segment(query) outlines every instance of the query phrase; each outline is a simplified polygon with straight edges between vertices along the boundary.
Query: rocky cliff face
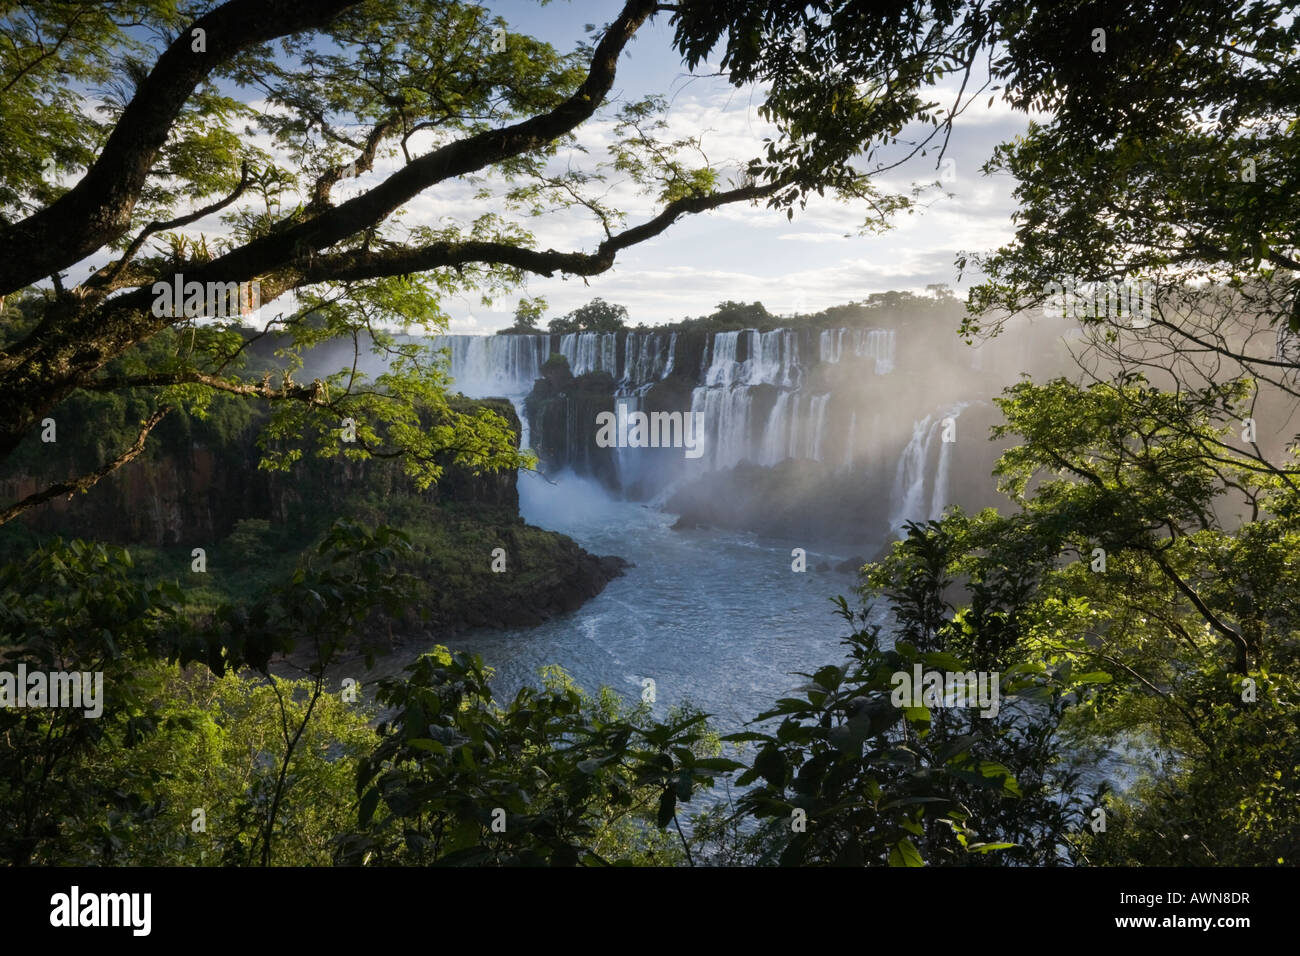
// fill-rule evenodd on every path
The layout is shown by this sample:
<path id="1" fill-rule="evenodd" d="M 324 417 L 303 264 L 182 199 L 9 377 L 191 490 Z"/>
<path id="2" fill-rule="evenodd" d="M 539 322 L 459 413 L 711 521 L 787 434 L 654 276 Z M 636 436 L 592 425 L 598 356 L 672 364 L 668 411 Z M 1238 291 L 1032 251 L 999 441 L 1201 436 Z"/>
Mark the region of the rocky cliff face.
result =
<path id="1" fill-rule="evenodd" d="M 190 571 L 190 547 L 204 547 L 207 565 L 203 583 L 210 603 L 244 599 L 289 570 L 327 524 L 337 517 L 398 527 L 408 535 L 415 551 L 403 566 L 413 577 L 407 610 L 387 628 L 393 641 L 429 643 L 478 627 L 527 626 L 574 610 L 624 572 L 623 559 L 590 554 L 567 536 L 525 524 L 519 513 L 515 471 L 477 474 L 448 462 L 438 486 L 418 493 L 395 461 L 304 458 L 288 474 L 258 470 L 257 422 L 225 432 L 179 418 L 175 429 L 157 440 L 148 455 L 129 463 L 74 500 L 55 499 L 20 518 L 32 531 L 154 548 L 148 566 L 170 578 Z M 37 449 L 28 461 L 49 461 L 58 474 L 20 474 L 0 481 L 0 491 L 11 498 L 43 488 L 78 464 L 74 438 L 93 433 L 93 424 L 68 413 L 59 421 L 65 446 L 56 453 Z M 518 436 L 521 424 L 509 401 L 491 399 L 462 405 L 486 404 L 506 418 Z M 504 568 L 493 567 L 497 553 L 504 553 Z"/>
<path id="2" fill-rule="evenodd" d="M 613 493 L 636 500 L 661 500 L 688 525 L 704 523 L 779 535 L 858 542 L 901 530 L 905 521 L 934 519 L 951 502 L 972 508 L 1000 502 L 990 475 L 998 450 L 986 440 L 999 415 L 990 400 L 1023 371 L 1058 374 L 1068 368 L 1057 327 L 1025 325 L 974 350 L 954 335 L 961 307 L 951 316 L 897 327 L 813 327 L 761 330 L 592 333 L 455 338 L 452 373 L 472 374 L 496 357 L 507 364 L 509 384 L 522 398 L 527 377 L 536 370 L 535 384 L 522 402 L 532 444 L 547 470 L 569 469 L 598 479 Z M 704 429 L 704 452 L 696 459 L 673 447 L 599 447 L 597 415 L 615 410 L 697 416 Z"/>
<path id="3" fill-rule="evenodd" d="M 578 473 L 595 476 L 608 485 L 618 485 L 618 470 L 614 449 L 599 447 L 595 440 L 595 429 L 580 427 L 583 422 L 595 422 L 599 413 L 614 410 L 614 380 L 608 372 L 589 372 L 578 377 L 572 374 L 565 359 L 558 357 L 542 365 L 541 374 L 524 404 L 524 410 L 529 422 L 533 450 L 537 453 L 545 471 L 573 470 Z"/>
<path id="4" fill-rule="evenodd" d="M 376 460 L 357 462 L 340 456 L 331 460 L 306 456 L 287 473 L 260 470 L 256 436 L 260 422 L 254 421 L 227 437 L 201 428 L 163 435 L 150 451 L 103 479 L 84 494 L 49 501 L 19 518 L 36 532 L 78 536 L 119 543 L 162 547 L 223 539 L 241 519 L 266 519 L 278 525 L 305 528 L 305 510 L 318 514 L 362 491 L 382 497 L 394 494 L 417 494 L 431 506 L 444 502 L 499 507 L 517 513 L 518 499 L 514 472 L 474 474 L 449 462 L 439 484 L 425 493 L 416 493 L 395 462 Z M 56 474 L 19 474 L 0 479 L 0 493 L 8 500 L 18 500 L 61 478 L 74 463 L 63 455 L 54 466 L 63 470 Z M 66 437 L 94 430 L 95 423 L 64 417 L 61 426 Z M 519 421 L 509 401 L 486 402 L 511 423 L 518 435 Z"/>

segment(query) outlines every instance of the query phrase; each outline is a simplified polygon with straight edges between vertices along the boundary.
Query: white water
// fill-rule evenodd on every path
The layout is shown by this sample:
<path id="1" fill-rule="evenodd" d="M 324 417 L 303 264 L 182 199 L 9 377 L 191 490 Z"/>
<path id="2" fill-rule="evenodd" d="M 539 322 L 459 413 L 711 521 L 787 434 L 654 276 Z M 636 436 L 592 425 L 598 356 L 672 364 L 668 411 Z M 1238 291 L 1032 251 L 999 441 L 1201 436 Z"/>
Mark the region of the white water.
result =
<path id="1" fill-rule="evenodd" d="M 788 458 L 830 460 L 843 469 L 853 469 L 859 442 L 871 442 L 871 429 L 859 436 L 857 408 L 851 409 L 843 437 L 828 434 L 828 417 L 835 396 L 828 392 L 811 393 L 801 387 L 807 376 L 800 359 L 797 334 L 784 329 L 764 333 L 746 330 L 713 334 L 708 342 L 700 375 L 703 383 L 692 391 L 690 411 L 704 415 L 704 470 L 726 469 L 744 461 L 771 467 Z M 470 396 L 506 395 L 514 402 L 522 420 L 522 400 L 539 375 L 551 337 L 544 335 L 445 336 L 435 342 L 451 352 L 451 370 L 457 387 Z M 889 508 L 889 525 L 897 535 L 908 520 L 926 521 L 939 518 L 950 499 L 951 443 L 941 441 L 944 418 L 958 419 L 968 403 L 959 403 L 915 421 L 910 439 L 898 456 Z M 616 384 L 617 402 L 635 411 L 648 387 L 671 373 L 677 333 L 630 333 L 625 336 L 623 371 Z M 874 360 L 876 375 L 893 368 L 894 331 L 877 329 L 827 329 L 818 334 L 818 360 L 836 365 L 850 356 Z M 595 370 L 618 374 L 615 333 L 571 333 L 560 337 L 559 345 L 576 375 Z M 632 480 L 644 473 L 645 456 L 663 451 L 621 447 L 616 453 L 620 475 Z M 761 423 L 755 420 L 755 390 L 760 387 L 779 389 Z M 569 420 L 570 442 L 578 442 L 580 423 Z M 529 445 L 528 425 L 524 422 L 521 445 Z M 743 338 L 748 358 L 737 360 Z"/>
<path id="2" fill-rule="evenodd" d="M 703 413 L 707 439 L 704 462 L 708 470 L 726 469 L 745 461 L 770 467 L 790 457 L 825 461 L 831 448 L 846 449 L 841 459 L 851 468 L 856 434 L 856 409 L 850 409 L 849 433 L 832 434 L 829 429 L 832 393 L 807 391 L 808 368 L 800 354 L 798 334 L 788 330 L 759 331 L 748 330 L 716 333 L 705 352 L 700 385 L 693 390 L 691 409 Z M 819 333 L 817 362 L 837 365 L 849 357 L 874 360 L 873 375 L 887 375 L 893 368 L 895 337 L 892 329 L 828 329 Z M 765 386 L 780 389 L 765 415 L 754 403 L 755 389 Z M 743 341 L 746 358 L 738 361 Z"/>
<path id="3" fill-rule="evenodd" d="M 435 347 L 449 350 L 450 356 L 450 369 L 456 388 L 471 397 L 518 396 L 527 394 L 540 374 L 541 365 L 546 359 L 547 336 L 515 335 L 471 336 L 467 335 L 436 336 L 432 341 Z"/>
<path id="4" fill-rule="evenodd" d="M 942 440 L 945 419 L 952 419 L 956 425 L 962 411 L 970 403 L 958 403 L 935 415 L 928 415 L 915 423 L 911 439 L 899 457 L 893 488 L 889 524 L 895 534 L 901 536 L 908 520 L 922 522 L 939 519 L 950 500 L 950 468 L 952 443 Z M 931 449 L 937 443 L 938 451 L 933 455 Z"/>
<path id="5" fill-rule="evenodd" d="M 454 640 L 455 647 L 481 654 L 496 670 L 493 689 L 502 696 L 537 680 L 540 667 L 560 663 L 587 690 L 610 685 L 631 700 L 640 698 L 645 677 L 656 681 L 655 715 L 662 717 L 668 707 L 688 700 L 716 715 L 718 726 L 733 731 L 802 681 L 794 673 L 845 660 L 840 639 L 848 633 L 846 623 L 834 613 L 829 598 L 842 594 L 853 604 L 854 575 L 813 570 L 822 559 L 836 564 L 847 555 L 808 553 L 808 572 L 792 572 L 791 543 L 731 532 L 670 530 L 672 517 L 642 505 L 612 499 L 595 482 L 565 473 L 553 484 L 523 473 L 519 482 L 521 512 L 530 523 L 567 533 L 593 554 L 618 554 L 636 565 L 577 611 L 534 627 L 469 634 Z"/>
<path id="6" fill-rule="evenodd" d="M 708 337 L 689 408 L 704 415 L 704 459 L 665 469 L 660 449 L 620 449 L 616 458 L 624 485 L 649 479 L 642 492 L 663 491 L 666 482 L 748 462 L 770 466 L 792 457 L 825 461 L 836 467 L 852 468 L 857 455 L 855 441 L 872 442 L 871 423 L 881 419 L 866 417 L 867 429 L 860 435 L 856 407 L 838 405 L 832 392 L 809 388 L 809 369 L 818 364 L 864 363 L 870 376 L 887 375 L 894 367 L 895 332 L 887 329 L 827 329 L 814 340 L 816 355 L 801 355 L 799 334 L 790 330 L 718 332 Z M 615 376 L 615 396 L 631 410 L 639 409 L 646 390 L 674 372 L 678 333 L 630 332 L 624 335 L 620 363 L 618 334 L 589 332 L 552 335 L 442 336 L 434 343 L 449 350 L 455 387 L 472 397 L 507 396 L 519 405 L 534 383 L 554 341 L 574 375 L 601 370 Z M 569 422 L 570 437 L 576 441 L 591 423 Z M 841 396 L 840 403 L 852 403 L 852 396 Z M 762 402 L 756 400 L 762 389 L 767 389 Z"/>

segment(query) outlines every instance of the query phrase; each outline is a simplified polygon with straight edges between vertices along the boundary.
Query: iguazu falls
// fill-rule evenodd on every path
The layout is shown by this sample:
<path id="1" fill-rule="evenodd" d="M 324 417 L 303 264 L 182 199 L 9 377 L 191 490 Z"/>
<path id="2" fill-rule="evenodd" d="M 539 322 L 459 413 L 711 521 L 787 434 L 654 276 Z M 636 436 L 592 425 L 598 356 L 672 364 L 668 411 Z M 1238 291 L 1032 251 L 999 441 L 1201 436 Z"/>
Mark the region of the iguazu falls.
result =
<path id="1" fill-rule="evenodd" d="M 1300 861 L 1300 142 L 1300 21 L 1289 3 L 775 0 L 20 0 L 0 4 L 0 774 L 0 894 L 19 936 L 102 937 L 381 946 L 404 921 L 470 919 L 509 944 L 566 914 L 596 938 L 638 938 L 639 879 L 676 891 L 695 872 L 775 884 L 789 869 L 854 870 L 826 876 L 892 944 L 959 907 L 982 943 L 1058 935 L 1067 918 L 1083 939 L 1155 928 L 1234 934 L 1282 922 L 1275 873 Z M 725 924 L 773 939 L 764 924 L 837 899 L 817 887 Z M 609 872 L 596 883 L 503 873 L 541 868 Z"/>

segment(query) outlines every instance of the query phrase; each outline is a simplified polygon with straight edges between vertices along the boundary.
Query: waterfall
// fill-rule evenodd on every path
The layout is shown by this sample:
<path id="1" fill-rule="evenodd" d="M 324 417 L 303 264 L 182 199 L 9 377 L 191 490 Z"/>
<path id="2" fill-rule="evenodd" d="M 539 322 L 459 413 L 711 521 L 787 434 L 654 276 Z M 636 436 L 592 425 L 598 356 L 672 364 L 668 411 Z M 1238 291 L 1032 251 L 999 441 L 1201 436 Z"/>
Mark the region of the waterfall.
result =
<path id="1" fill-rule="evenodd" d="M 614 450 L 615 464 L 620 482 L 626 486 L 636 475 L 637 454 L 641 450 L 628 447 L 619 447 Z M 620 395 L 615 398 L 614 409 L 616 415 L 620 414 L 620 408 L 625 409 L 625 414 L 630 416 L 631 413 L 640 409 L 640 400 L 638 394 Z"/>
<path id="2" fill-rule="evenodd" d="M 890 329 L 840 328 L 815 330 L 751 329 L 701 334 L 690 346 L 681 338 L 694 333 L 645 331 L 504 335 L 444 335 L 431 342 L 449 353 L 453 387 L 471 397 L 505 396 L 518 404 L 531 390 L 552 350 L 564 356 L 575 377 L 591 372 L 608 373 L 614 380 L 613 398 L 629 411 L 645 409 L 647 392 L 671 376 L 678 384 L 665 394 L 680 395 L 683 384 L 690 389 L 690 411 L 703 413 L 703 458 L 684 465 L 655 449 L 619 448 L 614 459 L 621 484 L 650 493 L 690 471 L 727 469 L 745 461 L 769 467 L 791 458 L 821 461 L 839 471 L 862 465 L 856 444 L 872 447 L 874 427 L 867 408 L 852 408 L 850 394 L 834 391 L 823 366 L 842 366 L 851 380 L 890 373 L 894 365 L 895 333 Z M 593 424 L 567 421 L 564 434 L 552 437 L 568 444 L 570 461 L 582 470 L 591 436 L 582 432 Z M 701 351 L 698 368 L 680 368 L 679 345 L 694 363 L 694 349 Z M 919 447 L 912 450 L 913 457 L 931 452 Z"/>
<path id="3" fill-rule="evenodd" d="M 894 368 L 895 346 L 895 331 L 891 329 L 879 329 L 863 330 L 854 330 L 858 338 L 854 348 L 856 356 L 874 359 L 876 375 L 883 375 L 892 372 Z"/>
<path id="4" fill-rule="evenodd" d="M 448 335 L 435 337 L 430 341 L 433 347 L 450 352 L 450 371 L 455 388 L 472 397 L 510 396 L 527 394 L 540 374 L 540 367 L 547 357 L 548 335 Z"/>
<path id="5" fill-rule="evenodd" d="M 856 409 L 851 414 L 848 435 L 848 439 L 844 446 L 845 450 L 845 455 L 842 467 L 845 470 L 852 470 L 854 461 L 854 447 L 856 439 L 857 417 Z"/>
<path id="6" fill-rule="evenodd" d="M 798 335 L 790 330 L 774 330 L 762 333 L 750 331 L 749 348 L 750 360 L 745 384 L 768 384 L 784 388 L 796 389 L 801 386 L 803 370 L 799 358 Z"/>
<path id="7" fill-rule="evenodd" d="M 840 361 L 845 337 L 850 334 L 852 330 L 841 328 L 822 330 L 819 339 L 819 361 L 835 364 Z"/>
<path id="8" fill-rule="evenodd" d="M 928 415 L 914 423 L 912 437 L 898 460 L 891 499 L 890 526 L 900 537 L 906 521 L 923 521 L 940 519 L 949 501 L 952 442 L 942 441 L 945 420 L 950 419 L 955 423 L 961 412 L 969 403 L 961 402 L 935 415 Z M 937 440 L 939 448 L 931 479 L 931 449 Z"/>
<path id="9" fill-rule="evenodd" d="M 622 378 L 618 382 L 618 394 L 623 395 L 643 392 L 656 382 L 671 374 L 678 335 L 674 332 L 669 337 L 658 333 L 628 333 L 624 348 L 624 369 Z"/>
<path id="10" fill-rule="evenodd" d="M 719 332 L 713 338 L 713 356 L 705 375 L 704 387 L 731 386 L 738 376 L 739 370 L 736 358 L 740 332 Z"/>
<path id="11" fill-rule="evenodd" d="M 731 467 L 750 457 L 749 438 L 751 428 L 750 417 L 752 394 L 749 388 L 700 388 L 693 390 L 691 411 L 704 413 L 705 450 L 704 459 L 708 468 L 714 470 Z"/>
<path id="12" fill-rule="evenodd" d="M 817 461 L 822 461 L 822 448 L 825 430 L 826 410 L 830 397 L 829 393 L 814 395 L 809 397 L 809 413 L 808 417 L 809 425 L 808 435 L 810 448 L 807 457 Z"/>
<path id="13" fill-rule="evenodd" d="M 705 456 L 709 468 L 727 468 L 745 460 L 770 467 L 789 457 L 824 461 L 836 442 L 847 448 L 843 467 L 852 468 L 852 444 L 856 437 L 856 411 L 850 410 L 849 435 L 828 433 L 828 424 L 834 420 L 842 431 L 846 419 L 831 417 L 831 392 L 806 392 L 810 366 L 818 363 L 835 364 L 859 360 L 874 362 L 874 374 L 883 375 L 893 370 L 895 340 L 893 329 L 822 329 L 815 334 L 816 352 L 806 361 L 800 351 L 800 333 L 786 328 L 761 332 L 752 329 L 716 333 L 706 341 L 700 372 L 700 383 L 692 394 L 692 408 L 706 413 L 706 429 L 713 451 Z M 778 390 L 764 418 L 754 421 L 753 391 L 761 386 Z"/>
<path id="14" fill-rule="evenodd" d="M 774 465 L 788 457 L 793 457 L 790 445 L 794 419 L 795 393 L 791 391 L 783 391 L 778 395 L 765 424 L 756 463 L 767 466 Z"/>
<path id="15" fill-rule="evenodd" d="M 894 369 L 895 341 L 895 331 L 891 329 L 840 329 L 823 329 L 819 338 L 819 359 L 830 364 L 838 364 L 844 359 L 846 343 L 853 357 L 874 359 L 875 373 L 879 375 L 887 374 Z"/>
<path id="16" fill-rule="evenodd" d="M 559 351 L 568 361 L 570 369 L 575 376 L 594 371 L 605 371 L 613 375 L 617 375 L 617 333 L 609 332 L 580 332 L 564 334 L 561 338 Z"/>
<path id="17" fill-rule="evenodd" d="M 938 520 L 942 515 L 944 510 L 948 503 L 949 493 L 949 478 L 951 458 L 951 450 L 954 443 L 940 441 L 939 460 L 936 470 L 932 493 L 930 510 L 928 516 L 928 520 Z"/>
<path id="18" fill-rule="evenodd" d="M 907 520 L 925 520 L 921 513 L 925 492 L 925 482 L 930 443 L 933 436 L 932 416 L 927 416 L 914 424 L 912 437 L 900 457 L 896 472 L 892 498 L 892 505 L 889 523 L 894 532 L 900 535 Z"/>
<path id="19" fill-rule="evenodd" d="M 450 356 L 450 373 L 457 389 L 472 397 L 525 394 L 532 389 L 556 337 L 546 334 L 513 334 L 509 335 L 446 335 L 433 337 L 430 342 L 433 347 L 446 350 Z M 618 375 L 618 333 L 581 332 L 558 336 L 558 352 L 566 357 L 574 376 L 601 370 L 615 376 L 621 394 L 632 394 L 673 373 L 678 334 L 626 332 L 623 350 L 623 373 Z"/>

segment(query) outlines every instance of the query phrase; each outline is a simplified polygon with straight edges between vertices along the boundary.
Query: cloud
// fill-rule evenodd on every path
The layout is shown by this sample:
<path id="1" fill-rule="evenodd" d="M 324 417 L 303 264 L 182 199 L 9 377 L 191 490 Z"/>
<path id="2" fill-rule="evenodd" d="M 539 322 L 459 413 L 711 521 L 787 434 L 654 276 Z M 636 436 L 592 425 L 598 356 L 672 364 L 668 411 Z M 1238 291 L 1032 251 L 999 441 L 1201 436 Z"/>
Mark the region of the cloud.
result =
<path id="1" fill-rule="evenodd" d="M 611 271 L 590 278 L 530 276 L 518 295 L 542 295 L 549 301 L 548 318 L 562 314 L 598 296 L 627 305 L 634 322 L 660 323 L 706 313 L 724 299 L 761 300 L 774 312 L 821 308 L 892 288 L 918 290 L 938 281 L 958 287 L 953 260 L 960 251 L 992 250 L 1013 237 L 1014 180 L 980 173 L 996 145 L 1024 131 L 1029 120 L 998 97 L 983 92 L 959 118 L 946 145 L 937 137 L 906 165 L 882 173 L 876 183 L 885 191 L 904 194 L 950 170 L 953 178 L 923 196 L 924 206 L 896 217 L 884 235 L 861 235 L 870 208 L 815 195 L 788 220 L 784 210 L 738 203 L 702 215 L 682 217 L 660 236 L 622 251 Z M 775 128 L 758 114 L 762 90 L 733 88 L 722 77 L 685 75 L 678 55 L 672 51 L 668 17 L 657 17 L 621 61 L 616 99 L 624 103 L 657 92 L 669 100 L 668 138 L 698 137 L 707 160 L 737 174 L 745 162 L 764 153 L 764 139 L 775 135 Z M 551 208 L 537 217 L 508 212 L 501 195 L 507 185 L 498 177 L 484 173 L 480 182 L 449 180 L 423 191 L 404 205 L 393 232 L 403 240 L 409 227 L 467 227 L 486 213 L 497 212 L 530 231 L 536 248 L 590 252 L 605 238 L 604 226 L 586 208 Z M 566 49 L 582 36 L 582 22 L 608 22 L 621 6 L 612 0 L 578 8 L 497 5 L 517 27 L 541 34 Z M 615 105 L 578 129 L 574 146 L 560 151 L 546 166 L 553 176 L 573 167 L 593 171 L 608 157 L 616 134 Z M 615 231 L 645 222 L 658 213 L 660 204 L 620 174 L 607 169 L 608 181 L 589 185 L 591 192 L 626 215 Z M 475 297 L 451 297 L 444 305 L 455 331 L 488 332 L 511 325 L 516 294 L 483 307 Z M 377 184 L 398 167 L 401 158 L 385 158 L 371 172 L 336 186 L 335 201 L 343 201 Z M 934 129 L 917 125 L 900 133 L 901 145 L 883 151 L 875 160 L 892 163 Z M 433 134 L 417 134 L 410 144 L 416 155 L 437 145 Z M 932 97 L 946 106 L 957 93 L 956 82 L 946 82 Z M 207 220 L 201 224 L 212 236 L 222 232 Z M 271 149 L 267 137 L 257 137 L 258 147 Z M 479 189 L 487 188 L 495 198 L 482 199 Z M 102 264 L 107 255 L 94 257 L 89 264 Z M 940 150 L 951 166 L 939 165 Z M 985 81 L 977 75 L 970 90 Z"/>

